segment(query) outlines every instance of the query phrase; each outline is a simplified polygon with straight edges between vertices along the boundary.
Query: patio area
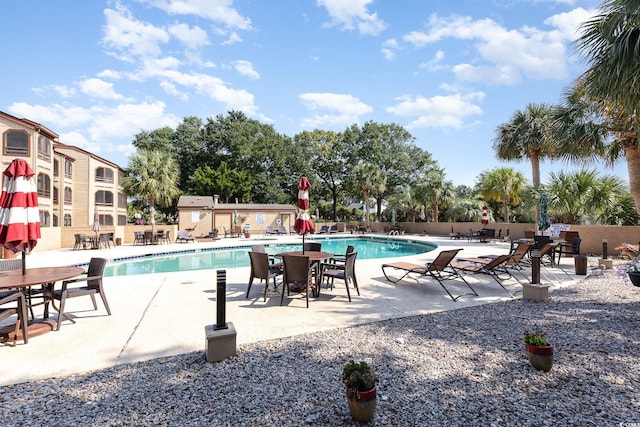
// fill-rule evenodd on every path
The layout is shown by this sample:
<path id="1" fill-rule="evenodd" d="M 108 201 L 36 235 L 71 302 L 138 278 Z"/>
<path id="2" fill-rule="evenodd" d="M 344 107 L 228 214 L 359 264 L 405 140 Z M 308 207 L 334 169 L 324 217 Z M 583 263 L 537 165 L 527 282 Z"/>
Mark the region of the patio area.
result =
<path id="1" fill-rule="evenodd" d="M 104 285 L 113 314 L 108 317 L 101 305 L 94 312 L 89 298 L 69 300 L 66 310 L 78 323 L 64 321 L 59 331 L 35 337 L 27 345 L 19 344 L 14 348 L 7 345 L 0 346 L 4 366 L 13 366 L 0 377 L 0 385 L 5 385 L 90 371 L 120 364 L 131 363 L 197 351 L 205 351 L 205 326 L 216 323 L 216 292 L 215 274 L 193 271 L 185 272 L 105 278 Z M 309 310 L 302 300 L 290 299 L 281 308 L 279 295 L 271 294 L 264 303 L 262 299 L 262 285 L 254 286 L 249 299 L 245 297 L 250 268 L 227 269 L 227 295 L 226 320 L 236 327 L 238 346 L 255 342 L 403 317 L 469 307 L 508 300 L 508 295 L 489 277 L 477 274 L 469 279 L 480 296 L 464 296 L 454 303 L 435 280 L 423 278 L 419 283 L 406 280 L 395 286 L 384 279 L 380 265 L 396 258 L 357 261 L 356 270 L 362 296 L 352 295 L 353 302 L 349 303 L 344 289 L 339 286 L 331 291 L 324 288 L 320 298 L 311 300 Z M 155 247 L 126 246 L 90 251 L 62 251 L 35 253 L 27 257 L 27 267 L 76 264 L 89 261 L 91 257 L 118 258 L 155 252 L 167 252 L 195 247 L 209 247 L 265 243 L 258 237 L 250 239 L 226 239 L 205 243 L 160 245 Z M 432 260 L 440 250 L 463 247 L 462 256 L 476 256 L 492 253 L 504 253 L 509 249 L 506 243 L 468 243 L 437 237 L 406 237 L 432 241 L 440 246 L 436 251 L 401 259 L 419 264 Z M 298 236 L 282 236 L 266 243 L 300 241 Z M 46 363 L 21 363 L 26 360 L 38 360 L 46 352 Z M 566 259 L 562 265 L 572 273 L 574 263 Z M 555 284 L 555 288 L 574 281 L 568 279 Z M 513 282 L 512 291 L 522 288 Z"/>

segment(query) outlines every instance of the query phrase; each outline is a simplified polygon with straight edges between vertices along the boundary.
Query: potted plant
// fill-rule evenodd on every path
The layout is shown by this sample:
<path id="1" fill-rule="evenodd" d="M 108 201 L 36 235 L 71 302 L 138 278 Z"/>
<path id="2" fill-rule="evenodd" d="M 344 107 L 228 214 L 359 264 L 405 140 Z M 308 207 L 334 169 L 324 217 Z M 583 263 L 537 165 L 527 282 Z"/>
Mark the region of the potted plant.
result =
<path id="1" fill-rule="evenodd" d="M 553 346 L 547 342 L 543 334 L 532 332 L 525 333 L 524 341 L 529 361 L 536 369 L 545 371 L 546 372 L 550 371 L 552 367 L 554 358 Z"/>
<path id="2" fill-rule="evenodd" d="M 346 393 L 348 404 L 352 417 L 359 421 L 366 422 L 370 421 L 373 417 L 376 405 L 377 386 L 378 377 L 367 362 L 363 361 L 357 362 L 351 360 L 344 366 L 342 378 L 346 388 Z"/>
<path id="3" fill-rule="evenodd" d="M 634 286 L 640 287 L 640 258 L 636 257 L 631 259 L 628 263 L 624 264 L 624 270 L 623 274 L 626 273 L 626 275 Z"/>

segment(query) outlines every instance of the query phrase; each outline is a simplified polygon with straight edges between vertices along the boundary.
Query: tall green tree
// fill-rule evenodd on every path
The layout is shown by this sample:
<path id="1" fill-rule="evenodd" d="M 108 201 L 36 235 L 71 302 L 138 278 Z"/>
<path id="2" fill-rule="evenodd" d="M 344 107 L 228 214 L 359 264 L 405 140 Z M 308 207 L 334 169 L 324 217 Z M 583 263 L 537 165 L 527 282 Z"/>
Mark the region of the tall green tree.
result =
<path id="1" fill-rule="evenodd" d="M 578 51 L 589 66 L 579 79 L 584 86 L 587 96 L 600 101 L 603 108 L 614 106 L 618 109 L 624 110 L 630 116 L 636 116 L 640 107 L 640 8 L 637 0 L 605 0 L 597 14 L 580 26 L 580 33 L 576 43 Z"/>
<path id="2" fill-rule="evenodd" d="M 429 169 L 423 181 L 416 184 L 416 190 L 422 203 L 430 209 L 432 218 L 434 222 L 438 222 L 439 212 L 441 206 L 447 206 L 455 199 L 455 190 L 452 182 L 445 179 L 444 169 L 438 166 L 434 166 Z"/>
<path id="3" fill-rule="evenodd" d="M 488 202 L 490 201 L 502 203 L 504 219 L 506 223 L 510 222 L 509 210 L 510 206 L 519 204 L 524 196 L 526 189 L 526 179 L 520 172 L 516 172 L 513 168 L 496 168 L 488 172 L 481 173 L 479 178 L 478 189 L 483 199 Z"/>
<path id="4" fill-rule="evenodd" d="M 498 126 L 496 130 L 493 146 L 498 158 L 502 160 L 524 161 L 528 159 L 531 164 L 533 186 L 537 187 L 541 184 L 540 175 L 540 162 L 546 158 L 551 158 L 555 157 L 554 130 L 554 119 L 552 107 L 546 104 L 537 104 L 529 103 L 524 110 L 517 110 L 512 116 L 509 121 Z"/>
<path id="5" fill-rule="evenodd" d="M 620 179 L 612 176 L 601 176 L 597 170 L 583 170 L 567 173 L 568 172 L 551 173 L 546 189 L 549 196 L 549 211 L 556 221 L 571 224 L 583 224 L 592 221 L 605 213 L 614 209 L 628 192 Z"/>
<path id="6" fill-rule="evenodd" d="M 385 173 L 376 166 L 370 163 L 365 162 L 356 166 L 353 171 L 351 184 L 353 189 L 359 189 L 364 198 L 366 215 L 366 223 L 368 227 L 370 224 L 370 195 L 375 192 L 379 193 L 383 192 L 386 184 L 386 178 Z"/>
<path id="7" fill-rule="evenodd" d="M 190 187 L 195 195 L 212 195 L 217 194 L 226 202 L 236 198 L 243 202 L 251 199 L 251 191 L 253 187 L 253 182 L 250 174 L 246 171 L 239 171 L 234 169 L 230 169 L 224 160 L 218 168 L 214 170 L 208 166 L 198 168 L 190 178 Z"/>
<path id="8" fill-rule="evenodd" d="M 571 159 L 590 158 L 601 156 L 610 165 L 621 159 L 626 159 L 629 178 L 629 190 L 635 202 L 636 211 L 640 213 L 640 160 L 638 110 L 640 102 L 640 9 L 636 0 L 606 0 L 597 15 L 581 25 L 576 45 L 578 52 L 588 64 L 587 70 L 574 82 L 558 115 L 563 125 L 559 137 L 564 155 Z"/>
<path id="9" fill-rule="evenodd" d="M 151 214 L 153 214 L 156 203 L 160 206 L 170 206 L 180 193 L 178 186 L 179 180 L 179 168 L 175 158 L 171 152 L 152 149 L 142 149 L 130 158 L 122 184 L 124 193 L 129 196 L 136 196 L 148 202 Z"/>
<path id="10" fill-rule="evenodd" d="M 336 132 L 316 129 L 312 131 L 304 131 L 295 135 L 294 139 L 294 143 L 298 149 L 305 153 L 304 157 L 308 160 L 308 164 L 313 173 L 326 187 L 331 196 L 332 208 L 331 218 L 335 221 L 337 220 L 337 206 L 339 201 L 339 197 L 343 192 L 345 183 L 347 179 L 352 163 L 348 148 L 343 142 L 342 135 Z"/>

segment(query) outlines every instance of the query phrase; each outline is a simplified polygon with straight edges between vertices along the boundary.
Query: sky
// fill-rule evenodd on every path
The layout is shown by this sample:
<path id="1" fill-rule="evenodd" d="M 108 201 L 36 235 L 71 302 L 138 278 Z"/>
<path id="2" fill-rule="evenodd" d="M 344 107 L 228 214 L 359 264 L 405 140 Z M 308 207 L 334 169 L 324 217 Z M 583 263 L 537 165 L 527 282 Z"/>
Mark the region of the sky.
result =
<path id="1" fill-rule="evenodd" d="M 579 25 L 597 12 L 600 0 L 132 0 L 28 0 L 3 3 L 3 23 L 1 30 L 3 66 L 0 70 L 0 111 L 35 121 L 58 133 L 60 142 L 81 147 L 125 168 L 134 150 L 131 143 L 135 134 L 168 126 L 174 128 L 186 117 L 212 118 L 236 109 L 290 137 L 304 130 L 322 129 L 339 132 L 355 123 L 362 125 L 368 121 L 400 124 L 414 136 L 416 145 L 429 152 L 455 184 L 474 185 L 480 173 L 498 167 L 513 167 L 531 181 L 530 163 L 499 162 L 492 147 L 496 128 L 529 103 L 558 104 L 569 84 L 586 69 L 573 44 Z M 563 162 L 543 162 L 541 172 L 543 184 L 550 173 L 577 168 Z M 628 182 L 626 165 L 622 163 L 612 169 L 596 166 L 602 173 L 613 174 Z"/>

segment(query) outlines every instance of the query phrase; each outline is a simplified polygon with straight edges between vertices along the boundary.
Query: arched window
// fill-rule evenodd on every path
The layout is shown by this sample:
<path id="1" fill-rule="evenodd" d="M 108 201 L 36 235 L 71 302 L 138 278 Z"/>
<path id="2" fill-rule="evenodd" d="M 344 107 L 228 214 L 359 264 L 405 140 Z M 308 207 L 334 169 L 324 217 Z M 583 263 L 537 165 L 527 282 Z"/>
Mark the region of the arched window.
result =
<path id="1" fill-rule="evenodd" d="M 72 162 L 68 160 L 65 160 L 65 177 L 68 178 L 72 178 Z"/>
<path id="2" fill-rule="evenodd" d="M 105 206 L 113 206 L 113 193 L 109 191 L 100 190 L 95 193 L 95 203 L 96 205 Z"/>
<path id="3" fill-rule="evenodd" d="M 50 197 L 50 193 L 51 183 L 50 177 L 46 174 L 40 173 L 37 177 L 37 192 L 38 196 L 45 197 Z"/>
<path id="4" fill-rule="evenodd" d="M 111 169 L 103 167 L 99 167 L 97 168 L 96 169 L 95 180 L 98 182 L 104 182 L 113 183 L 113 172 Z"/>
<path id="5" fill-rule="evenodd" d="M 72 218 L 70 214 L 65 214 L 64 217 L 64 224 L 62 224 L 66 227 L 68 227 L 72 226 Z"/>
<path id="6" fill-rule="evenodd" d="M 53 189 L 53 203 L 57 205 L 58 203 L 59 205 L 59 193 L 58 188 L 54 186 Z"/>
<path id="7" fill-rule="evenodd" d="M 64 204 L 67 205 L 71 205 L 72 203 L 72 191 L 70 187 L 65 187 L 64 192 Z"/>
<path id="8" fill-rule="evenodd" d="M 39 211 L 40 225 L 43 226 L 50 226 L 50 213 L 47 211 Z"/>
<path id="9" fill-rule="evenodd" d="M 55 214 L 53 214 L 52 217 L 52 226 L 54 227 L 58 227 L 58 216 Z"/>
<path id="10" fill-rule="evenodd" d="M 113 226 L 113 216 L 111 215 L 106 215 L 102 214 L 100 215 L 99 216 L 99 220 L 101 225 L 109 226 Z"/>
<path id="11" fill-rule="evenodd" d="M 53 175 L 54 177 L 58 177 L 59 175 L 59 161 L 55 159 L 54 160 L 54 170 Z"/>
<path id="12" fill-rule="evenodd" d="M 26 132 L 14 130 L 10 130 L 4 133 L 4 142 L 3 146 L 4 154 L 6 155 L 29 156 L 29 136 Z"/>
<path id="13" fill-rule="evenodd" d="M 51 141 L 47 138 L 43 136 L 39 136 L 38 141 L 38 157 L 45 160 L 50 160 L 51 156 Z"/>

